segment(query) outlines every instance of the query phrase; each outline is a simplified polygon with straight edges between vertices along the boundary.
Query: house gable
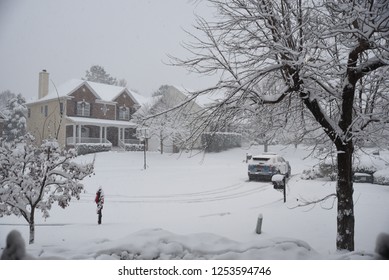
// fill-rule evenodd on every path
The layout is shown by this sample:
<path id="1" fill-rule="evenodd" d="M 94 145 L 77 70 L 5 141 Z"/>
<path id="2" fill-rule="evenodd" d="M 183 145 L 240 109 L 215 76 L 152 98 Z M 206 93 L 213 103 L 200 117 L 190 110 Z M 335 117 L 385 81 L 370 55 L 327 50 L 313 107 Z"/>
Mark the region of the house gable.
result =
<path id="1" fill-rule="evenodd" d="M 90 115 L 86 117 L 105 119 L 109 119 L 114 120 L 116 115 L 115 110 L 115 105 L 111 102 L 106 102 L 102 101 L 98 95 L 94 91 L 91 87 L 90 88 L 86 82 L 70 94 L 71 99 L 67 101 L 67 116 L 79 116 L 77 109 L 77 104 L 80 102 L 87 102 L 90 106 Z"/>
<path id="2" fill-rule="evenodd" d="M 132 97 L 128 91 L 125 90 L 116 97 L 112 100 L 115 102 L 120 106 L 135 107 L 138 105 L 137 101 Z"/>
<path id="3" fill-rule="evenodd" d="M 135 112 L 138 105 L 137 101 L 135 100 L 127 90 L 122 91 L 119 95 L 115 97 L 113 101 L 116 102 L 117 118 L 117 119 L 121 119 L 120 114 L 120 110 L 127 109 L 125 110 L 129 110 L 129 114 L 128 118 L 129 120 L 134 112 Z"/>

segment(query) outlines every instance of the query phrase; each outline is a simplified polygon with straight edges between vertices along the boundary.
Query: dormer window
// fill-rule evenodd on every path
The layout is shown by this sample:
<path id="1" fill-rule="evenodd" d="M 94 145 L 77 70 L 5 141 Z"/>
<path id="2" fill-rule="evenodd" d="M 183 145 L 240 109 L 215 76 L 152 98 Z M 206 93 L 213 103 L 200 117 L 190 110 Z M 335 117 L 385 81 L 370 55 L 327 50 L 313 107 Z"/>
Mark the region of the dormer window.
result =
<path id="1" fill-rule="evenodd" d="M 130 110 L 129 108 L 125 106 L 121 106 L 120 108 L 119 106 L 119 119 L 122 120 L 129 120 L 130 116 Z"/>
<path id="2" fill-rule="evenodd" d="M 90 103 L 87 102 L 86 103 L 84 99 L 83 101 L 77 102 L 77 115 L 80 116 L 90 116 Z"/>

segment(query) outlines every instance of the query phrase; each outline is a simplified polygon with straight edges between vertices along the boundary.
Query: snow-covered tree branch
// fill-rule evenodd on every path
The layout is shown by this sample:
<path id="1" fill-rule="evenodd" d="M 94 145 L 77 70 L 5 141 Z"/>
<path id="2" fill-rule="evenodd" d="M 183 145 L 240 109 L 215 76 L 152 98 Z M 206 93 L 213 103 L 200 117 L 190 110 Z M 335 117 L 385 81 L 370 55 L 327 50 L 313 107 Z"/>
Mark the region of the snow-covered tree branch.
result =
<path id="1" fill-rule="evenodd" d="M 293 122 L 308 125 L 307 131 L 312 130 L 312 118 L 320 127 L 323 132 L 337 149 L 337 199 L 338 215 L 337 219 L 338 231 L 336 244 L 338 249 L 354 250 L 354 213 L 352 171 L 352 158 L 355 146 L 377 138 L 373 135 L 383 134 L 387 135 L 387 126 L 389 102 L 387 87 L 388 79 L 383 73 L 387 73 L 389 62 L 389 0 L 354 1 L 348 0 L 333 1 L 281 0 L 272 1 L 268 0 L 207 0 L 211 7 L 215 8 L 216 16 L 214 22 L 199 18 L 197 24 L 197 29 L 202 35 L 192 33 L 192 41 L 185 45 L 191 56 L 185 59 L 173 58 L 173 64 L 187 68 L 193 72 L 201 74 L 218 74 L 220 78 L 216 85 L 194 93 L 194 96 L 213 93 L 217 89 L 225 92 L 225 98 L 203 115 L 207 121 L 197 122 L 209 127 L 218 127 L 218 123 L 248 115 L 247 112 L 255 112 L 263 118 L 272 119 L 280 123 L 282 114 L 287 115 L 289 120 L 280 126 L 285 128 Z M 263 109 L 269 105 L 279 109 Z M 297 104 L 304 104 L 299 110 Z"/>

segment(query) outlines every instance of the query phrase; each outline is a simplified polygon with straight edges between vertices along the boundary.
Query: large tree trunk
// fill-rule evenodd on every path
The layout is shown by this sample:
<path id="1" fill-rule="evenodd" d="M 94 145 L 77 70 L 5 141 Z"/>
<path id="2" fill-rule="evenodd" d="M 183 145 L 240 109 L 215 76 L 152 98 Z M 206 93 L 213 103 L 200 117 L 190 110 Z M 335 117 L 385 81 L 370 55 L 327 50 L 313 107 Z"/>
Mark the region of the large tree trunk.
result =
<path id="1" fill-rule="evenodd" d="M 338 153 L 337 158 L 338 177 L 336 190 L 338 203 L 337 208 L 337 238 L 336 245 L 338 250 L 345 250 L 354 251 L 354 228 L 355 222 L 354 213 L 353 192 L 352 169 L 352 158 L 354 147 L 351 141 L 337 148 Z"/>

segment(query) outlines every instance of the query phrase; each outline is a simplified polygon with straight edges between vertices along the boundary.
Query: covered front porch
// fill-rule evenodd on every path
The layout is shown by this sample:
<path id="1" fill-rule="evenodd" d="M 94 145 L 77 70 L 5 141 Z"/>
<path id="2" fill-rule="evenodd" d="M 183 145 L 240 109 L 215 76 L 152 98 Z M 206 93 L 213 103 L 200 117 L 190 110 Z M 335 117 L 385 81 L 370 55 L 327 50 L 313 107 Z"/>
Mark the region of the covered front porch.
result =
<path id="1" fill-rule="evenodd" d="M 98 119 L 79 117 L 67 117 L 66 132 L 66 146 L 68 147 L 89 146 L 101 146 L 103 150 L 110 150 L 113 148 L 117 148 L 125 150 L 143 150 L 143 145 L 136 137 L 136 124 L 131 122 L 125 121 Z"/>

